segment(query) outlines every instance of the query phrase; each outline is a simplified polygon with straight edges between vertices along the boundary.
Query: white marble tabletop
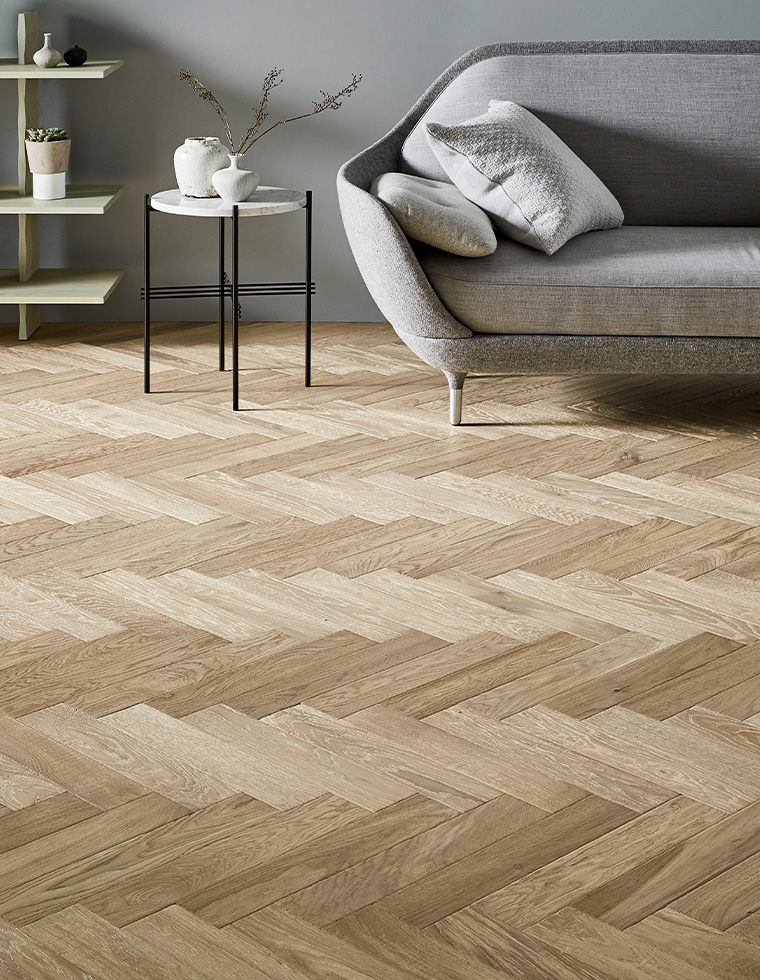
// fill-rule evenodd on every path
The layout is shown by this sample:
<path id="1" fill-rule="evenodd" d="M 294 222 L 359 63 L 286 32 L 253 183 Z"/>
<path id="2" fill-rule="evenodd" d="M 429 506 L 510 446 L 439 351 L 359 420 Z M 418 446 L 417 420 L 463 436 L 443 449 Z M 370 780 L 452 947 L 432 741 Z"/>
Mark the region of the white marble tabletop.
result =
<path id="1" fill-rule="evenodd" d="M 177 188 L 156 193 L 151 198 L 151 205 L 155 210 L 173 214 L 201 217 L 231 217 L 233 205 L 218 198 L 194 198 L 183 196 Z M 243 217 L 282 213 L 298 210 L 306 206 L 306 193 L 296 190 L 276 187 L 260 186 L 247 201 L 238 204 L 239 216 Z"/>

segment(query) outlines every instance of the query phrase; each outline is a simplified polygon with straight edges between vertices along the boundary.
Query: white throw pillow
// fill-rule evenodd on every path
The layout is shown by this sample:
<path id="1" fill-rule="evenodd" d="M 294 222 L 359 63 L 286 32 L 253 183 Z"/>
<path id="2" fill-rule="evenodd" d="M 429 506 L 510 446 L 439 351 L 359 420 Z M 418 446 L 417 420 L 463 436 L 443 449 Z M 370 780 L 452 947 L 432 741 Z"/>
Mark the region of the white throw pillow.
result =
<path id="1" fill-rule="evenodd" d="M 490 216 L 496 227 L 509 237 L 551 255 L 571 238 L 585 232 L 619 227 L 623 222 L 623 212 L 617 200 L 603 183 L 558 136 L 528 110 L 512 102 L 491 100 L 487 113 L 458 125 L 426 124 L 427 136 L 432 149 L 447 174 L 467 198 L 477 204 Z"/>
<path id="2" fill-rule="evenodd" d="M 371 185 L 371 193 L 387 207 L 407 237 L 429 244 L 444 251 L 467 257 L 479 257 L 493 253 L 497 245 L 496 237 L 488 216 L 478 207 L 470 201 L 452 184 L 394 172 L 380 175 Z"/>

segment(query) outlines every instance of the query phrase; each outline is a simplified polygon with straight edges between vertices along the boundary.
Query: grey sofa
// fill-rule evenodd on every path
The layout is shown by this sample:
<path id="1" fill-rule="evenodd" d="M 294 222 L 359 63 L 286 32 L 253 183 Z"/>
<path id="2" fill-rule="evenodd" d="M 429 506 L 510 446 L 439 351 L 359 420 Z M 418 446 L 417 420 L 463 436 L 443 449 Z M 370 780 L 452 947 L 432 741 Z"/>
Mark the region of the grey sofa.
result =
<path id="1" fill-rule="evenodd" d="M 351 249 L 371 295 L 404 342 L 424 361 L 444 372 L 449 382 L 452 424 L 461 422 L 462 387 L 468 374 L 605 373 L 760 373 L 760 41 L 627 42 L 506 44 L 478 48 L 461 58 L 438 79 L 391 132 L 344 165 L 337 176 L 340 207 Z M 395 171 L 448 180 L 427 144 L 423 127 L 427 120 L 454 124 L 485 112 L 490 98 L 516 101 L 540 117 L 592 168 L 618 198 L 626 215 L 623 228 L 577 236 L 552 257 L 502 238 L 494 255 L 476 259 L 459 257 L 408 241 L 386 208 L 368 192 L 373 179 L 382 172 Z"/>

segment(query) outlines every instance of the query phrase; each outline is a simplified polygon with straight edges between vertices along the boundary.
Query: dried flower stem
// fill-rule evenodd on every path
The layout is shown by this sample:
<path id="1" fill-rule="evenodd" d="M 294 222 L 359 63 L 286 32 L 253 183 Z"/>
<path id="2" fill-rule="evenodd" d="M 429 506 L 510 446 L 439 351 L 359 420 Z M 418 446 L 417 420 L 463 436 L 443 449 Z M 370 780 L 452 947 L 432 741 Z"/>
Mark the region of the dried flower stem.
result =
<path id="1" fill-rule="evenodd" d="M 218 101 L 208 89 L 199 81 L 197 77 L 187 70 L 182 70 L 178 73 L 180 79 L 187 82 L 200 98 L 207 102 L 211 103 L 217 114 L 221 118 L 230 147 L 233 141 L 228 118 L 227 113 Z"/>
<path id="2" fill-rule="evenodd" d="M 362 79 L 362 75 L 353 75 L 350 83 L 334 95 L 321 91 L 322 101 L 313 103 L 313 109 L 309 112 L 278 121 L 262 132 L 258 132 L 268 116 L 268 104 L 272 90 L 281 84 L 283 69 L 273 68 L 266 74 L 262 88 L 262 96 L 258 106 L 253 108 L 254 122 L 242 136 L 239 142 L 234 146 L 227 114 L 223 107 L 208 89 L 189 70 L 182 70 L 179 74 L 180 79 L 187 82 L 200 98 L 210 103 L 223 122 L 227 139 L 235 155 L 243 155 L 255 143 L 269 132 L 284 124 L 318 114 L 328 109 L 337 110 L 342 106 L 342 99 L 349 97 L 355 91 Z"/>

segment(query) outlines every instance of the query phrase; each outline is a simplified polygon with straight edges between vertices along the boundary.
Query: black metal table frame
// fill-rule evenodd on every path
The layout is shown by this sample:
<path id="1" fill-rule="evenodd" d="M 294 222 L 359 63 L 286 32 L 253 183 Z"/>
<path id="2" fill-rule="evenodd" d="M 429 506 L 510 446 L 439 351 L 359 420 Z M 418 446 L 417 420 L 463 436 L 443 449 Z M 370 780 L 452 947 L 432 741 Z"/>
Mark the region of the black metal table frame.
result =
<path id="1" fill-rule="evenodd" d="M 312 280 L 312 191 L 307 189 L 304 209 L 306 213 L 306 247 L 305 278 L 303 282 L 256 283 L 239 283 L 239 205 L 232 204 L 232 277 L 228 278 L 225 268 L 225 217 L 219 217 L 219 268 L 218 283 L 209 285 L 169 286 L 153 287 L 151 281 L 150 214 L 160 210 L 152 207 L 150 194 L 145 194 L 144 231 L 144 282 L 141 294 L 144 301 L 144 392 L 150 393 L 151 300 L 219 297 L 219 371 L 225 371 L 225 298 L 231 299 L 232 311 L 232 355 L 233 411 L 239 411 L 239 322 L 241 314 L 239 300 L 241 296 L 305 295 L 305 354 L 304 381 L 305 387 L 311 387 L 311 351 L 312 297 L 315 291 L 315 285 Z"/>

